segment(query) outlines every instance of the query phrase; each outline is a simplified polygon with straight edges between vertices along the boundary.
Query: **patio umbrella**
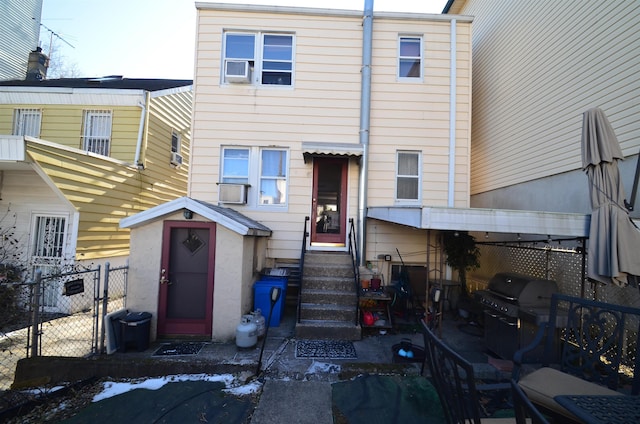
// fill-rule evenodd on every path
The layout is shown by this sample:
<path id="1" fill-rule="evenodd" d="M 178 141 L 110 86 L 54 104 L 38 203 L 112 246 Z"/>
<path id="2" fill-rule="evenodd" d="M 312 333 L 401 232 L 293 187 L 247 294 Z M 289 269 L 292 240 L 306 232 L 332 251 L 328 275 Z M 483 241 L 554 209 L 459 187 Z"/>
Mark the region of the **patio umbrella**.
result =
<path id="1" fill-rule="evenodd" d="M 614 283 L 621 286 L 627 286 L 627 275 L 640 275 L 640 231 L 631 220 L 624 203 L 625 195 L 618 167 L 618 160 L 624 159 L 616 136 L 604 112 L 598 108 L 592 108 L 583 113 L 582 144 L 583 169 L 588 177 L 590 188 L 590 197 L 592 209 L 589 235 L 587 277 L 605 283 Z"/>

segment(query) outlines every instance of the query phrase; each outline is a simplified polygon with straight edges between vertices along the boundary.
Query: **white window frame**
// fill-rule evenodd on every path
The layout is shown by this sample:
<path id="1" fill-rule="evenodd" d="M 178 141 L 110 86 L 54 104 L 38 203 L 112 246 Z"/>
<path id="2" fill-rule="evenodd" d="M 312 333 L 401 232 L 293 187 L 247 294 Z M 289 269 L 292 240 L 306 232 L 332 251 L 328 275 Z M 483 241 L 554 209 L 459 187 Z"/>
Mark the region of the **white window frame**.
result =
<path id="1" fill-rule="evenodd" d="M 84 110 L 83 135 L 82 149 L 89 152 L 106 156 L 110 156 L 111 139 L 113 120 L 112 111 L 108 110 Z"/>
<path id="2" fill-rule="evenodd" d="M 285 147 L 273 147 L 225 145 L 221 147 L 220 174 L 219 183 L 242 184 L 248 185 L 247 200 L 245 207 L 260 209 L 280 209 L 288 207 L 288 196 L 290 184 L 290 150 Z M 247 167 L 248 175 L 231 175 L 224 169 L 225 165 L 225 151 L 230 149 L 243 150 L 248 153 Z M 267 151 L 279 151 L 284 152 L 284 162 L 283 167 L 284 175 L 278 175 L 262 176 L 263 172 L 263 152 Z M 284 189 L 284 197 L 282 203 L 265 203 L 266 198 L 263 198 L 262 187 L 263 181 L 270 181 L 279 179 L 282 191 Z"/>
<path id="3" fill-rule="evenodd" d="M 287 204 L 288 192 L 288 159 L 289 155 L 287 149 L 275 148 L 262 148 L 260 151 L 260 173 L 258 191 L 258 202 L 260 206 L 270 205 L 273 206 L 281 206 Z M 280 152 L 284 154 L 284 163 L 280 163 L 280 171 L 285 173 L 284 174 L 272 175 L 265 175 L 264 160 L 264 154 L 267 152 Z M 274 203 L 270 201 L 271 197 L 265 196 L 266 190 L 264 187 L 268 182 L 275 182 L 275 184 L 279 190 L 284 191 L 282 203 Z"/>
<path id="4" fill-rule="evenodd" d="M 38 109 L 23 108 L 25 109 L 15 109 L 14 114 L 14 120 L 13 135 L 24 136 L 29 136 L 37 138 L 40 138 L 42 115 L 42 111 Z"/>
<path id="5" fill-rule="evenodd" d="M 181 152 L 181 136 L 180 132 L 174 129 L 173 128 L 171 135 L 171 152 L 174 153 L 180 154 Z"/>
<path id="6" fill-rule="evenodd" d="M 395 203 L 401 203 L 412 204 L 421 203 L 422 193 L 422 152 L 420 151 L 399 150 L 396 152 L 395 181 Z M 400 183 L 401 179 L 413 179 L 417 180 L 417 198 L 399 198 L 398 187 Z M 417 158 L 417 167 L 416 174 L 401 174 L 399 169 L 400 167 L 400 155 L 415 155 Z"/>
<path id="7" fill-rule="evenodd" d="M 409 81 L 414 82 L 419 81 L 423 81 L 424 57 L 423 37 L 419 35 L 399 35 L 398 40 L 398 57 L 397 76 L 399 81 Z M 401 71 L 402 67 L 403 61 L 415 61 L 419 61 L 419 76 L 414 76 L 402 75 Z M 409 42 L 419 42 L 419 55 L 415 56 L 416 55 L 403 54 L 402 49 L 404 41 Z"/>
<path id="8" fill-rule="evenodd" d="M 293 88 L 295 79 L 295 48 L 296 42 L 295 35 L 291 33 L 279 32 L 259 32 L 237 31 L 228 31 L 224 33 L 223 40 L 221 67 L 221 84 L 233 86 L 237 84 L 225 79 L 225 72 L 227 61 L 248 61 L 250 70 L 248 84 L 262 87 L 285 88 Z M 265 58 L 265 38 L 270 36 L 277 37 L 286 37 L 291 38 L 290 59 L 276 58 Z M 231 35 L 244 36 L 253 36 L 254 40 L 254 50 L 252 54 L 241 56 L 227 56 L 227 37 Z M 265 83 L 263 77 L 267 75 L 271 74 L 277 71 L 264 66 L 265 63 L 278 64 L 290 64 L 290 70 L 286 69 L 280 69 L 281 73 L 290 75 L 290 84 Z"/>

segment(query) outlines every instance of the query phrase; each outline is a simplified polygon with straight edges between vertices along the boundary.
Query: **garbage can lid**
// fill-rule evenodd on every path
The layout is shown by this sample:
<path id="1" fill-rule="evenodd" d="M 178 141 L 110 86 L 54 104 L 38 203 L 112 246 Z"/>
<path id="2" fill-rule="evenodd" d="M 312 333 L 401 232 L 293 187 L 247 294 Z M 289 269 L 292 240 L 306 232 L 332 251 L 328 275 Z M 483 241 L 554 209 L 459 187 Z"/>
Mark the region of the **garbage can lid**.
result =
<path id="1" fill-rule="evenodd" d="M 147 312 L 129 312 L 126 316 L 121 319 L 121 321 L 126 322 L 137 322 L 147 320 L 151 318 L 151 313 Z"/>

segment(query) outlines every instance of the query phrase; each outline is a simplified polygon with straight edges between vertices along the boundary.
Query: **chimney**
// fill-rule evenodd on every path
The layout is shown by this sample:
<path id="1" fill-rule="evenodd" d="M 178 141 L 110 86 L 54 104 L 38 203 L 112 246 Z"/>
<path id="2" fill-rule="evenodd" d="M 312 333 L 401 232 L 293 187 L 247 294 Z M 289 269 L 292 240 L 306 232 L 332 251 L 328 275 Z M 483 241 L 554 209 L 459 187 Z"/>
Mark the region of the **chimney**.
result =
<path id="1" fill-rule="evenodd" d="M 46 79 L 47 70 L 49 65 L 49 58 L 43 53 L 41 47 L 37 47 L 34 51 L 30 52 L 29 56 L 28 67 L 26 75 L 26 80 L 30 81 L 41 80 Z"/>

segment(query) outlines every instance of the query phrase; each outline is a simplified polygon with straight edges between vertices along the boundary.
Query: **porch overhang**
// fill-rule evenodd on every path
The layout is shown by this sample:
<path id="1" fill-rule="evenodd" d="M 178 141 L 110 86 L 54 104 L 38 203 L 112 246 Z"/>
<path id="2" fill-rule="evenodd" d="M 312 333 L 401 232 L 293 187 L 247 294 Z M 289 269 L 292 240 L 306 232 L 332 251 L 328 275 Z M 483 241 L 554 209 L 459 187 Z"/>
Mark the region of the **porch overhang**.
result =
<path id="1" fill-rule="evenodd" d="M 356 157 L 362 157 L 364 148 L 361 144 L 345 143 L 308 142 L 302 142 L 302 150 L 305 163 L 308 163 L 310 159 L 315 156 L 333 156 Z"/>
<path id="2" fill-rule="evenodd" d="M 589 237 L 590 214 L 586 214 L 515 210 L 468 208 L 430 207 L 369 207 L 367 217 L 421 229 L 451 230 L 477 232 L 550 235 L 568 237 Z"/>

